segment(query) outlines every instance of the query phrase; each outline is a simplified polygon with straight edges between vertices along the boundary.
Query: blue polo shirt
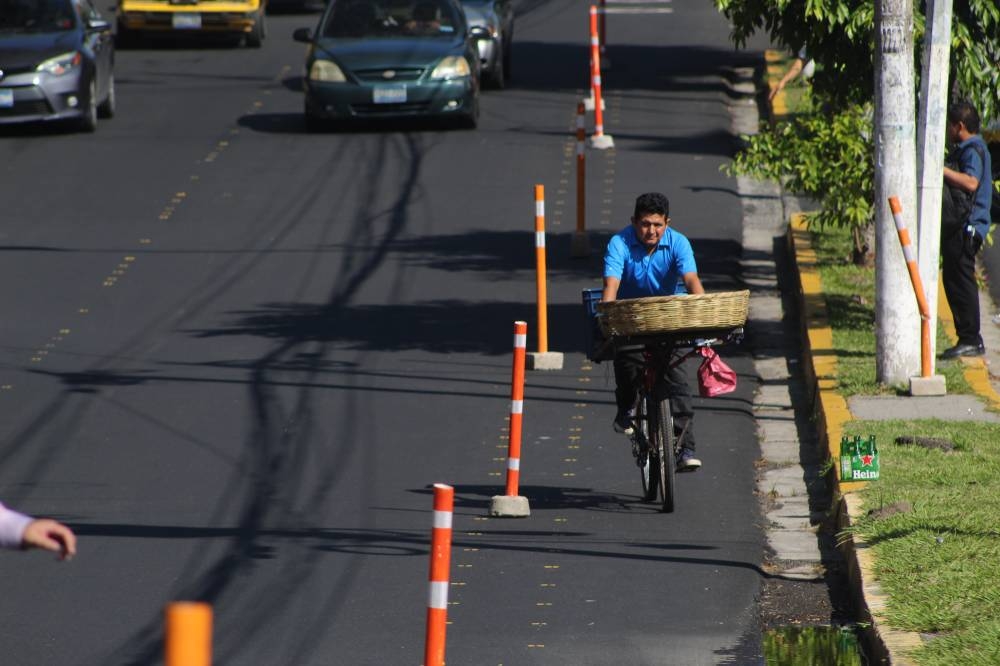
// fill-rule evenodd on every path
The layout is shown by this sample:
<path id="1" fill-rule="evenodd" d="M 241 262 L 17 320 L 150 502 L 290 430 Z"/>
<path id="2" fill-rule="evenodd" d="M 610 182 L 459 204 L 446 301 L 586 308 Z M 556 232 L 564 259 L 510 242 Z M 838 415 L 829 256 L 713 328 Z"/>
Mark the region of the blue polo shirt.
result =
<path id="1" fill-rule="evenodd" d="M 975 134 L 958 145 L 960 165 L 960 171 L 976 178 L 980 182 L 973 198 L 973 203 L 969 218 L 969 224 L 974 225 L 981 238 L 985 239 L 990 225 L 990 210 L 992 199 L 991 164 L 991 158 L 987 145 L 979 134 Z M 978 144 L 979 151 L 973 148 L 973 144 Z"/>
<path id="2" fill-rule="evenodd" d="M 653 253 L 649 254 L 647 249 L 637 237 L 633 226 L 629 225 L 609 241 L 604 259 L 604 277 L 618 278 L 621 282 L 617 295 L 620 299 L 681 294 L 687 293 L 683 280 L 683 274 L 697 271 L 693 250 L 689 241 L 685 236 L 668 226 Z"/>

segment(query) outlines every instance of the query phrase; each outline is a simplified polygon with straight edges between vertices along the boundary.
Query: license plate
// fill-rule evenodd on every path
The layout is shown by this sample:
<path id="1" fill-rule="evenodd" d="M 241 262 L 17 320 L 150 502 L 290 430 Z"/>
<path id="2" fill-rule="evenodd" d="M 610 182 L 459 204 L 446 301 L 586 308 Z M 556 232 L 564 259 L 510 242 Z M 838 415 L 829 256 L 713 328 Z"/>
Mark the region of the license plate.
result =
<path id="1" fill-rule="evenodd" d="M 174 13 L 172 16 L 172 24 L 174 29 L 200 29 L 202 26 L 201 14 L 197 13 Z"/>
<path id="2" fill-rule="evenodd" d="M 0 108 L 12 108 L 14 105 L 14 101 L 13 90 L 7 89 L 0 89 Z"/>
<path id="3" fill-rule="evenodd" d="M 407 92 L 405 87 L 377 87 L 373 89 L 373 102 L 376 104 L 384 104 L 405 103 L 407 100 Z"/>

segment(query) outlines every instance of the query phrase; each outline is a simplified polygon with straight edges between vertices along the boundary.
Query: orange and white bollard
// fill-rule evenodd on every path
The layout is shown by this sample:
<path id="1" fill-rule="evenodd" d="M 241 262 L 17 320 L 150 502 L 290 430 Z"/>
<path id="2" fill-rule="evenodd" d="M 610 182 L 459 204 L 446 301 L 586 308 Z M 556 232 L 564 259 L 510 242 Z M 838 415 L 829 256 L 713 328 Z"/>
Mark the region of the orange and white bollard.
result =
<path id="1" fill-rule="evenodd" d="M 591 73 L 594 101 L 595 125 L 594 133 L 590 142 L 591 147 L 598 149 L 607 149 L 614 147 L 613 138 L 609 135 L 604 133 L 602 91 L 602 83 L 600 69 L 600 56 L 597 13 L 597 6 L 590 5 L 590 14 L 591 56 Z"/>
<path id="2" fill-rule="evenodd" d="M 497 517 L 525 517 L 531 514 L 528 499 L 519 495 L 519 476 L 520 470 L 526 349 L 527 337 L 527 322 L 517 320 L 514 324 L 514 341 L 511 388 L 511 402 L 508 444 L 507 477 L 505 495 L 492 497 L 490 515 Z"/>
<path id="3" fill-rule="evenodd" d="M 606 70 L 610 68 L 610 63 L 607 57 L 606 50 L 606 23 L 607 19 L 606 0 L 600 0 L 599 5 L 599 50 L 601 58 L 601 68 Z"/>
<path id="4" fill-rule="evenodd" d="M 590 255 L 590 246 L 586 231 L 585 219 L 586 215 L 585 210 L 586 167 L 585 146 L 586 139 L 585 126 L 585 105 L 581 102 L 577 105 L 576 130 L 576 229 L 572 239 L 571 256 L 575 258 L 586 257 Z"/>
<path id="5" fill-rule="evenodd" d="M 434 485 L 434 506 L 429 578 L 429 591 L 426 627 L 424 666 L 445 666 L 447 612 L 450 572 L 450 559 L 452 536 L 452 524 L 454 500 L 454 490 L 452 486 L 438 483 Z"/>
<path id="6" fill-rule="evenodd" d="M 910 386 L 912 395 L 944 395 L 944 376 L 932 377 L 931 337 L 931 315 L 919 271 L 916 252 L 912 246 L 908 230 L 902 215 L 902 206 L 897 196 L 891 196 L 888 200 L 911 281 L 916 297 L 921 319 L 921 378 L 911 378 Z"/>
<path id="7" fill-rule="evenodd" d="M 547 307 L 545 214 L 544 191 L 544 186 L 539 184 L 534 187 L 535 209 L 536 288 L 538 351 L 529 354 L 529 368 L 535 370 L 545 370 L 562 369 L 563 361 L 562 353 L 550 352 L 548 348 Z"/>
<path id="8" fill-rule="evenodd" d="M 211 605 L 201 602 L 174 602 L 167 606 L 165 614 L 165 666 L 211 666 L 212 656 L 212 630 L 213 618 Z"/>

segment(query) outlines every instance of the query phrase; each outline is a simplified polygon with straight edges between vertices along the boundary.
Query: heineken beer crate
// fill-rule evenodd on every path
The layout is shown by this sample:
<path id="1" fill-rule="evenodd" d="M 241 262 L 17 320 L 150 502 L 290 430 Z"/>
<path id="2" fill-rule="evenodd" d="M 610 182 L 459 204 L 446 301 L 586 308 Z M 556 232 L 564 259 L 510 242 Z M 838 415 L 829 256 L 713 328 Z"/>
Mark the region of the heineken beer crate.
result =
<path id="1" fill-rule="evenodd" d="M 879 454 L 874 435 L 866 439 L 858 436 L 852 439 L 844 436 L 841 441 L 840 454 L 840 480 L 845 481 L 863 481 L 878 480 L 880 476 L 880 463 Z"/>

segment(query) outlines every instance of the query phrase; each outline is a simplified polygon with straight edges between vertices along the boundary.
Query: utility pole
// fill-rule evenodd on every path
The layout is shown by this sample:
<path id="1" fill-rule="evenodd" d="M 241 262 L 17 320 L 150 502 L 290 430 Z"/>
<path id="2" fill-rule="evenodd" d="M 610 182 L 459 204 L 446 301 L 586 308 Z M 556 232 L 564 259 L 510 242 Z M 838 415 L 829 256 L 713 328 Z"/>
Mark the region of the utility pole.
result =
<path id="1" fill-rule="evenodd" d="M 875 87 L 875 192 L 876 258 L 876 374 L 877 381 L 891 385 L 906 384 L 911 376 L 918 374 L 920 358 L 920 318 L 888 202 L 888 196 L 898 196 L 903 203 L 904 220 L 908 228 L 914 228 L 916 206 L 914 65 L 913 60 L 913 0 L 877 0 L 875 21 L 877 41 Z"/>
<path id="2" fill-rule="evenodd" d="M 918 125 L 918 192 L 919 198 L 918 263 L 932 320 L 931 351 L 932 371 L 936 354 L 936 338 L 937 306 L 940 241 L 940 216 L 943 181 L 942 171 L 945 142 L 952 11 L 952 0 L 927 0 L 927 25 L 925 33 L 922 66 L 922 79 Z"/>

